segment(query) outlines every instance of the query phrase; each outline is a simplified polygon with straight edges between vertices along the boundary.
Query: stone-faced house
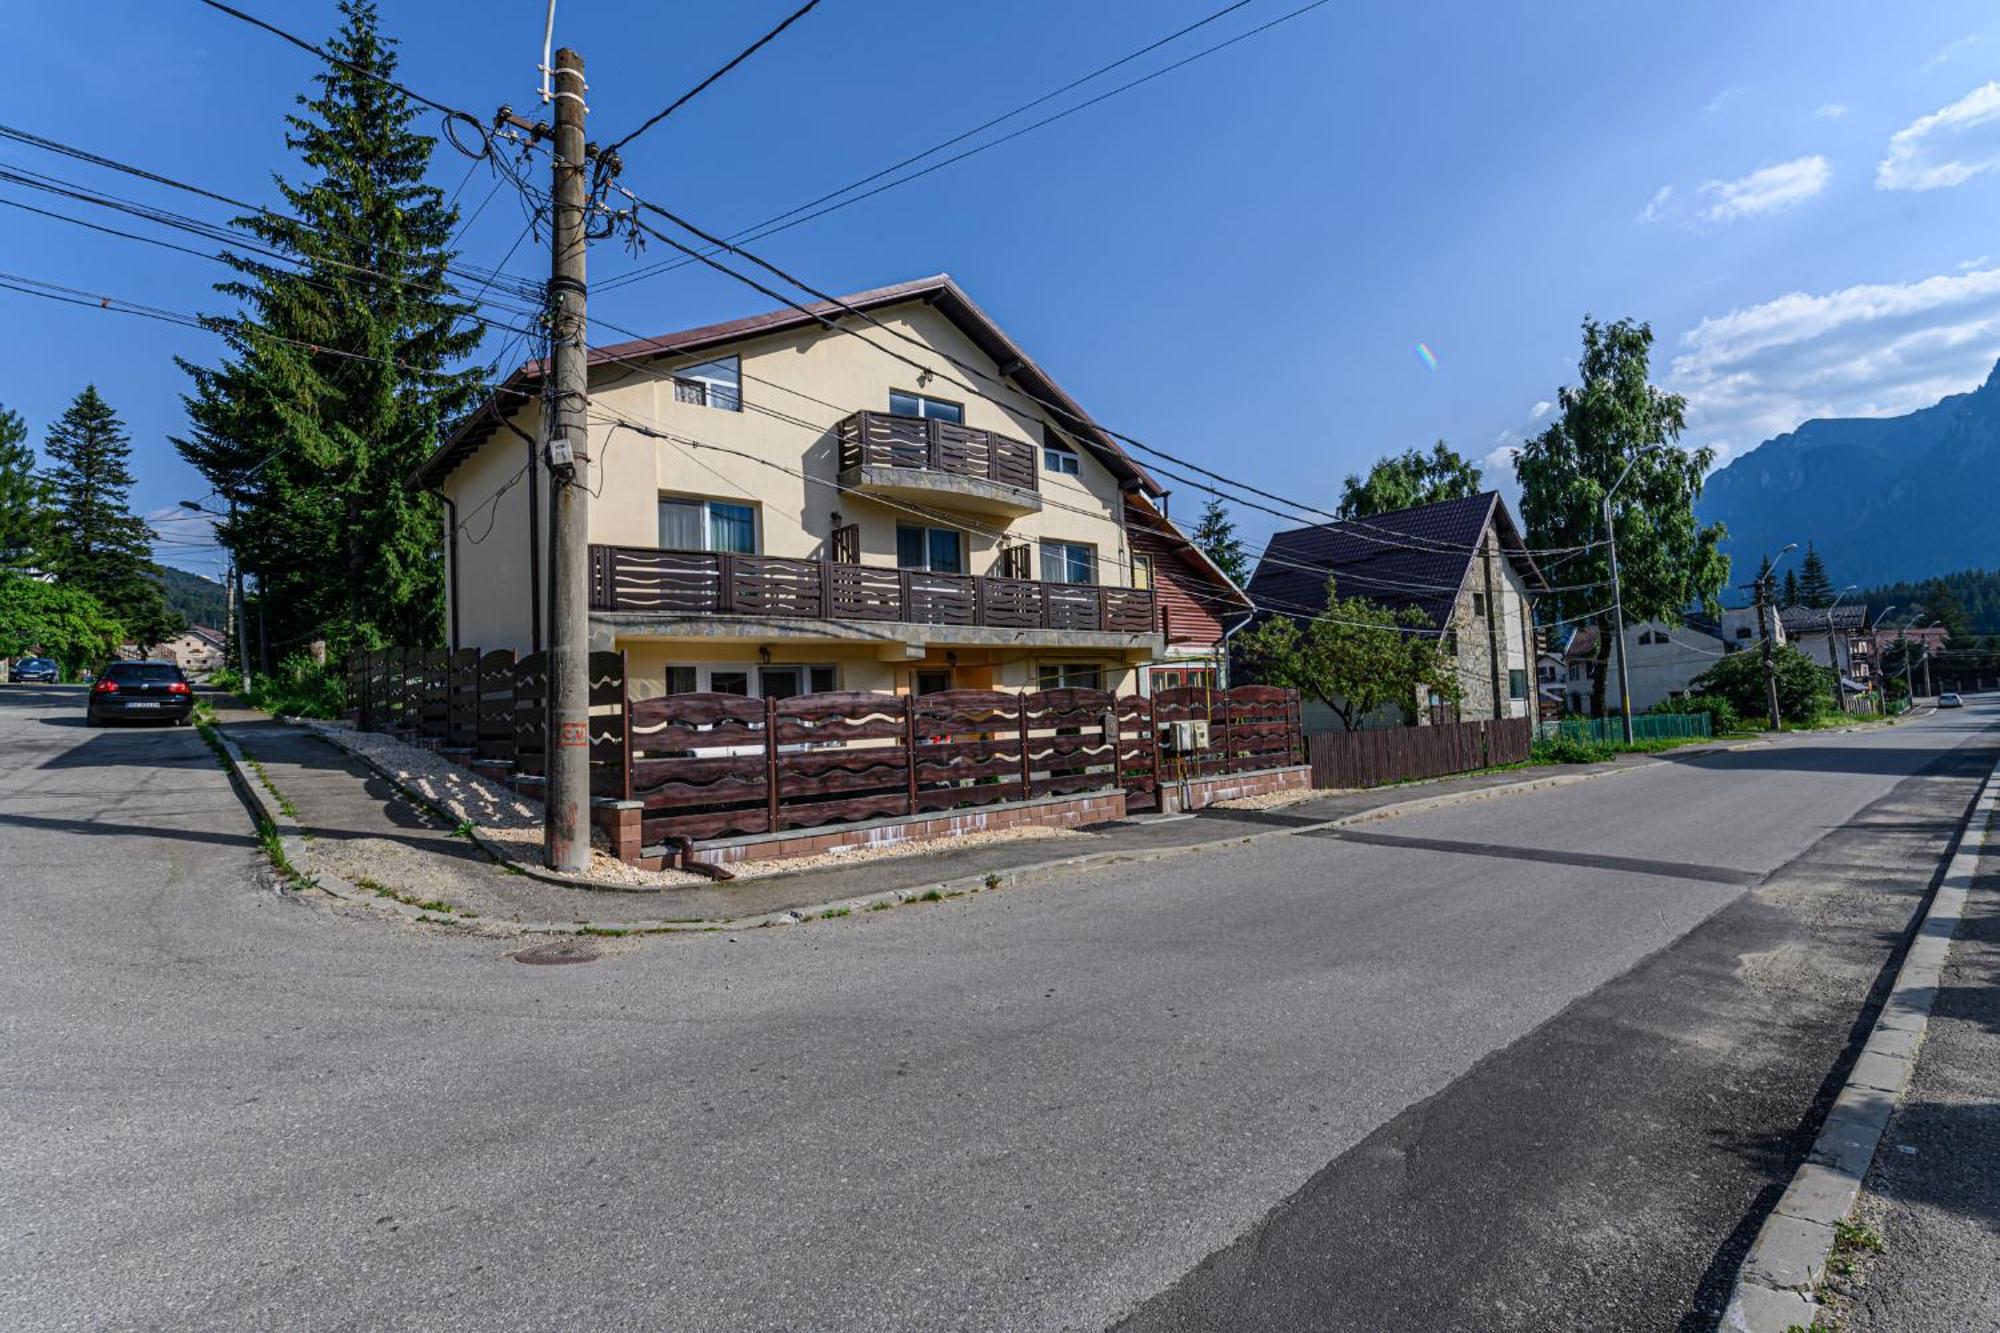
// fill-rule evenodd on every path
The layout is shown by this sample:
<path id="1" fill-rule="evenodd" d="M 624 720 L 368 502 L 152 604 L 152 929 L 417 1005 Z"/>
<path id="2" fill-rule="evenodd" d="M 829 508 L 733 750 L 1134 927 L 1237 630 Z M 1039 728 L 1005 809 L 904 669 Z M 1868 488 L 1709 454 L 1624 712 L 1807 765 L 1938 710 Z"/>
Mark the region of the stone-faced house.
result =
<path id="1" fill-rule="evenodd" d="M 1537 713 L 1537 665 L 1534 632 L 1534 599 L 1548 584 L 1527 552 L 1519 529 L 1497 491 L 1356 519 L 1275 533 L 1259 561 L 1247 590 L 1260 615 L 1308 616 L 1325 607 L 1325 583 L 1331 574 L 1339 596 L 1362 596 L 1395 610 L 1415 606 L 1455 652 L 1463 697 L 1455 707 L 1437 698 L 1412 699 L 1409 706 L 1419 724 L 1476 719 L 1534 718 Z M 1324 706 L 1308 703 L 1305 710 L 1307 731 L 1338 729 L 1341 725 Z M 1402 716 L 1369 718 L 1370 726 L 1398 726 Z"/>
<path id="2" fill-rule="evenodd" d="M 842 298 L 590 350 L 587 484 L 591 648 L 624 650 L 633 696 L 704 691 L 770 698 L 841 689 L 924 694 L 950 689 L 1034 690 L 1078 685 L 1134 694 L 1211 672 L 1226 626 L 1248 617 L 1248 599 L 1165 518 L 1163 489 L 948 277 L 937 276 Z M 442 495 L 451 645 L 531 653 L 546 646 L 549 471 L 543 457 L 540 362 L 516 370 L 411 478 Z"/>

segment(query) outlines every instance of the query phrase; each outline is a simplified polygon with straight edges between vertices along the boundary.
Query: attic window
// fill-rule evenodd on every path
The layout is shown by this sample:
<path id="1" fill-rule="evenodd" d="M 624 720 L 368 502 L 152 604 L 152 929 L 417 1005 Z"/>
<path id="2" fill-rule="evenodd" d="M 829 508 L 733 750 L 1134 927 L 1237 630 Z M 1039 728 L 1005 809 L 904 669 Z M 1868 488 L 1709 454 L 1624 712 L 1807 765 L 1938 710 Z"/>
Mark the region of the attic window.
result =
<path id="1" fill-rule="evenodd" d="M 740 363 L 738 357 L 730 356 L 679 369 L 673 375 L 676 402 L 732 411 L 741 411 L 740 382 Z"/>
<path id="2" fill-rule="evenodd" d="M 1079 469 L 1079 457 L 1075 449 L 1052 431 L 1044 428 L 1043 467 L 1048 472 L 1077 476 Z"/>

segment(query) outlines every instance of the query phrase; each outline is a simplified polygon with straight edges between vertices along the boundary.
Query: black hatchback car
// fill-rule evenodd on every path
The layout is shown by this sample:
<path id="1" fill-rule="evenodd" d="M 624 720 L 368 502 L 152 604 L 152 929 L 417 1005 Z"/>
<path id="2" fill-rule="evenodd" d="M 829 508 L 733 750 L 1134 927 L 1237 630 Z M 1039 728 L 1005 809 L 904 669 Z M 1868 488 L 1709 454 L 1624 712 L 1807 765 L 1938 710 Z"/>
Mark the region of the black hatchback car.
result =
<path id="1" fill-rule="evenodd" d="M 108 664 L 98 676 L 88 696 L 87 725 L 97 726 L 113 720 L 153 720 L 184 725 L 192 720 L 193 692 L 179 665 L 169 661 L 121 661 Z"/>

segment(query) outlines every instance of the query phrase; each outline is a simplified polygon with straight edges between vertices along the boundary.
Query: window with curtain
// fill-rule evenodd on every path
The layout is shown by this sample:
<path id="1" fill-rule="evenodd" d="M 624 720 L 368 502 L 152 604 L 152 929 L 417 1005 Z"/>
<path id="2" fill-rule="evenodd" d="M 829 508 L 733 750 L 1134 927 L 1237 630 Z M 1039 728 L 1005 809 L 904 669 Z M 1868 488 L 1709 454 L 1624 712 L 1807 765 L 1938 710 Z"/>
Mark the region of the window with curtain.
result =
<path id="1" fill-rule="evenodd" d="M 754 506 L 715 500 L 663 498 L 659 502 L 659 545 L 662 549 L 708 551 L 754 554 L 756 550 L 756 516 Z"/>
<path id="2" fill-rule="evenodd" d="M 1042 581 L 1081 584 L 1095 584 L 1095 548 L 1087 544 L 1045 541 L 1041 545 Z"/>
<path id="3" fill-rule="evenodd" d="M 955 529 L 926 527 L 899 523 L 897 530 L 897 562 L 899 568 L 939 573 L 960 574 L 964 572 L 962 534 Z"/>
<path id="4" fill-rule="evenodd" d="M 731 411 L 741 411 L 739 358 L 731 356 L 680 369 L 673 373 L 676 401 Z"/>

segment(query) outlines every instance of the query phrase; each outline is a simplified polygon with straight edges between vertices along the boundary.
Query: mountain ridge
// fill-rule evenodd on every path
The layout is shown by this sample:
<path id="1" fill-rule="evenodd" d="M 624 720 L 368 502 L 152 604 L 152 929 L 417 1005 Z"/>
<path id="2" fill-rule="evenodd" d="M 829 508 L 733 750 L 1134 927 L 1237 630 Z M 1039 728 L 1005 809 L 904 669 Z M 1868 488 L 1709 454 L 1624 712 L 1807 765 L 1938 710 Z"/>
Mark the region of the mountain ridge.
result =
<path id="1" fill-rule="evenodd" d="M 1900 416 L 1875 418 L 1814 418 L 1765 442 L 1712 473 L 1696 510 L 1705 521 L 1722 521 L 1730 533 L 1724 544 L 1739 572 L 1752 571 L 1763 556 L 1792 541 L 1817 547 L 1838 586 L 1855 583 L 1865 587 L 1992 565 L 2000 554 L 2000 362 L 1980 386 Z"/>

